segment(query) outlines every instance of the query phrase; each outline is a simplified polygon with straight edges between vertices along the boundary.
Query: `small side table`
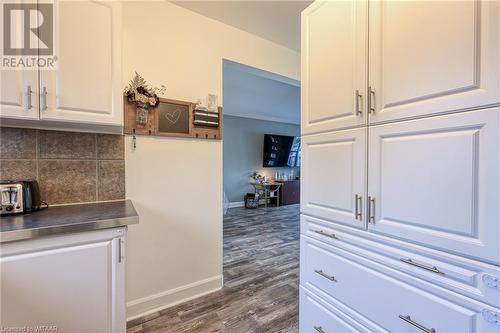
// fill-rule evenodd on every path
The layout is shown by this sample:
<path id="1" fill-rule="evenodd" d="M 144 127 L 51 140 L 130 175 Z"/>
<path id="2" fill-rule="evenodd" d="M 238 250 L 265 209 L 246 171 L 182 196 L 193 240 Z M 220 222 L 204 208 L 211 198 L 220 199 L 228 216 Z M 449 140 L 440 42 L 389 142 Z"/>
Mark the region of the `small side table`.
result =
<path id="1" fill-rule="evenodd" d="M 276 194 L 277 202 L 277 207 L 279 207 L 280 198 L 279 197 L 279 190 L 282 184 L 280 183 L 254 183 L 256 182 L 250 184 L 254 186 L 255 192 L 262 191 L 264 192 L 265 206 L 266 209 L 268 206 L 268 201 L 271 197 L 271 194 Z"/>

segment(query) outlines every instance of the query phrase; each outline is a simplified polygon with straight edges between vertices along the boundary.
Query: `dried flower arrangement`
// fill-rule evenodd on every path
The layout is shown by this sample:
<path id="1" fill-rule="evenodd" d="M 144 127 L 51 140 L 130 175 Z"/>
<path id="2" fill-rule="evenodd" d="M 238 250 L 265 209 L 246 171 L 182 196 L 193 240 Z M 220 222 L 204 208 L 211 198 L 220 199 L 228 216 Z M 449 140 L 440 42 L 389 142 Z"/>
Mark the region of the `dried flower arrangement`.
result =
<path id="1" fill-rule="evenodd" d="M 140 125 L 146 125 L 148 120 L 148 115 L 149 107 L 155 107 L 159 105 L 159 99 L 158 95 L 164 94 L 166 87 L 163 85 L 158 88 L 156 87 L 149 87 L 146 81 L 142 76 L 136 72 L 134 77 L 124 91 L 124 95 L 126 96 L 128 101 L 132 103 L 136 103 L 137 107 L 136 112 L 136 123 Z"/>
<path id="2" fill-rule="evenodd" d="M 250 175 L 251 178 L 258 183 L 262 183 L 265 182 L 265 177 L 257 172 L 258 171 L 253 171 Z"/>

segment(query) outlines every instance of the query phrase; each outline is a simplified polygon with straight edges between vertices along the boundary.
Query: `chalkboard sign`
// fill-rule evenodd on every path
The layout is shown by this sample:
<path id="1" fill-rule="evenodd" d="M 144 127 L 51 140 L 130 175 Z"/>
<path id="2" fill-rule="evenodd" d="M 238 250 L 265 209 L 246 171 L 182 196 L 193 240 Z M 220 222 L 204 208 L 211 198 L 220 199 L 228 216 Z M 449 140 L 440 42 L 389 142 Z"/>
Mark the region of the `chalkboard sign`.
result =
<path id="1" fill-rule="evenodd" d="M 191 132 L 190 130 L 192 113 L 193 104 L 188 102 L 179 101 L 163 99 L 161 99 L 156 113 L 157 119 L 156 123 L 157 129 L 156 131 L 157 135 L 176 136 L 190 136 Z"/>

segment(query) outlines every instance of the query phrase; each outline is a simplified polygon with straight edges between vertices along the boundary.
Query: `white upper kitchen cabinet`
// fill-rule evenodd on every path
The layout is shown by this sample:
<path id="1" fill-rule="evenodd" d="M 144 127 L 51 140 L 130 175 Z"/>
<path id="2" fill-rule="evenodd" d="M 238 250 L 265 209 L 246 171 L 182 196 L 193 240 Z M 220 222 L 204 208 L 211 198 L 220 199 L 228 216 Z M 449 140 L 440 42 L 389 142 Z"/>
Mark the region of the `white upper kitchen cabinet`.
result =
<path id="1" fill-rule="evenodd" d="M 4 69 L 0 70 L 0 117 L 4 118 L 27 119 L 33 119 L 37 120 L 39 118 L 38 97 L 38 70 L 28 69 L 14 68 L 12 69 Z M 11 39 L 11 44 L 19 47 L 24 45 L 24 30 L 21 20 L 12 20 L 10 35 Z M 4 18 L 4 7 L 0 5 L 0 16 Z"/>
<path id="2" fill-rule="evenodd" d="M 35 70 L 0 70 L 0 117 L 5 117 L 17 119 L 29 119 L 38 120 L 39 116 L 38 101 L 38 72 Z"/>
<path id="3" fill-rule="evenodd" d="M 372 91 L 369 122 L 374 123 L 434 115 L 448 112 L 500 105 L 500 2 L 496 1 L 376 1 L 370 2 L 369 45 L 369 85 Z M 328 70 L 328 66 L 321 66 L 323 70 Z M 343 30 L 337 26 L 338 31 Z"/>
<path id="4" fill-rule="evenodd" d="M 42 120 L 53 120 L 65 122 L 111 125 L 122 126 L 123 104 L 121 74 L 121 4 L 116 1 L 56 1 L 54 5 L 55 29 L 55 54 L 57 58 L 57 69 L 40 71 L 40 112 Z"/>
<path id="5" fill-rule="evenodd" d="M 351 129 L 302 137 L 301 196 L 301 209 L 302 213 L 359 228 L 366 228 L 364 216 L 364 203 L 366 187 L 366 128 Z"/>
<path id="6" fill-rule="evenodd" d="M 440 116 L 369 127 L 368 174 L 368 194 L 373 201 L 369 202 L 369 230 L 457 254 L 499 264 L 500 260 L 500 191 L 500 108 Z"/>
<path id="7" fill-rule="evenodd" d="M 302 12 L 302 45 L 301 60 L 302 64 L 301 83 L 302 134 L 308 134 L 358 126 L 366 123 L 366 113 L 364 109 L 366 104 L 367 62 L 368 6 L 366 1 L 327 1 L 325 2 L 315 2 Z"/>

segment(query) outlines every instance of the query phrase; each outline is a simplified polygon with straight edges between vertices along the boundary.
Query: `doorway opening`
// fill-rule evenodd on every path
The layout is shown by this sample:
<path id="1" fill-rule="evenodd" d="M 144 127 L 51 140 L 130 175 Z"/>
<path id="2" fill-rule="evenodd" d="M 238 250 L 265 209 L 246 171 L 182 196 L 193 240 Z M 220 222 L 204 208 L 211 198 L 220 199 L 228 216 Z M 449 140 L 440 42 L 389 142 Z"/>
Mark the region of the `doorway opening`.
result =
<path id="1" fill-rule="evenodd" d="M 223 226 L 223 255 L 224 295 L 242 304 L 231 308 L 242 313 L 232 314 L 232 318 L 244 318 L 234 323 L 234 330 L 251 331 L 256 330 L 298 332 L 299 245 L 300 155 L 300 82 L 280 75 L 227 60 L 223 60 L 223 94 L 224 116 L 223 155 L 223 176 L 225 204 Z"/>

